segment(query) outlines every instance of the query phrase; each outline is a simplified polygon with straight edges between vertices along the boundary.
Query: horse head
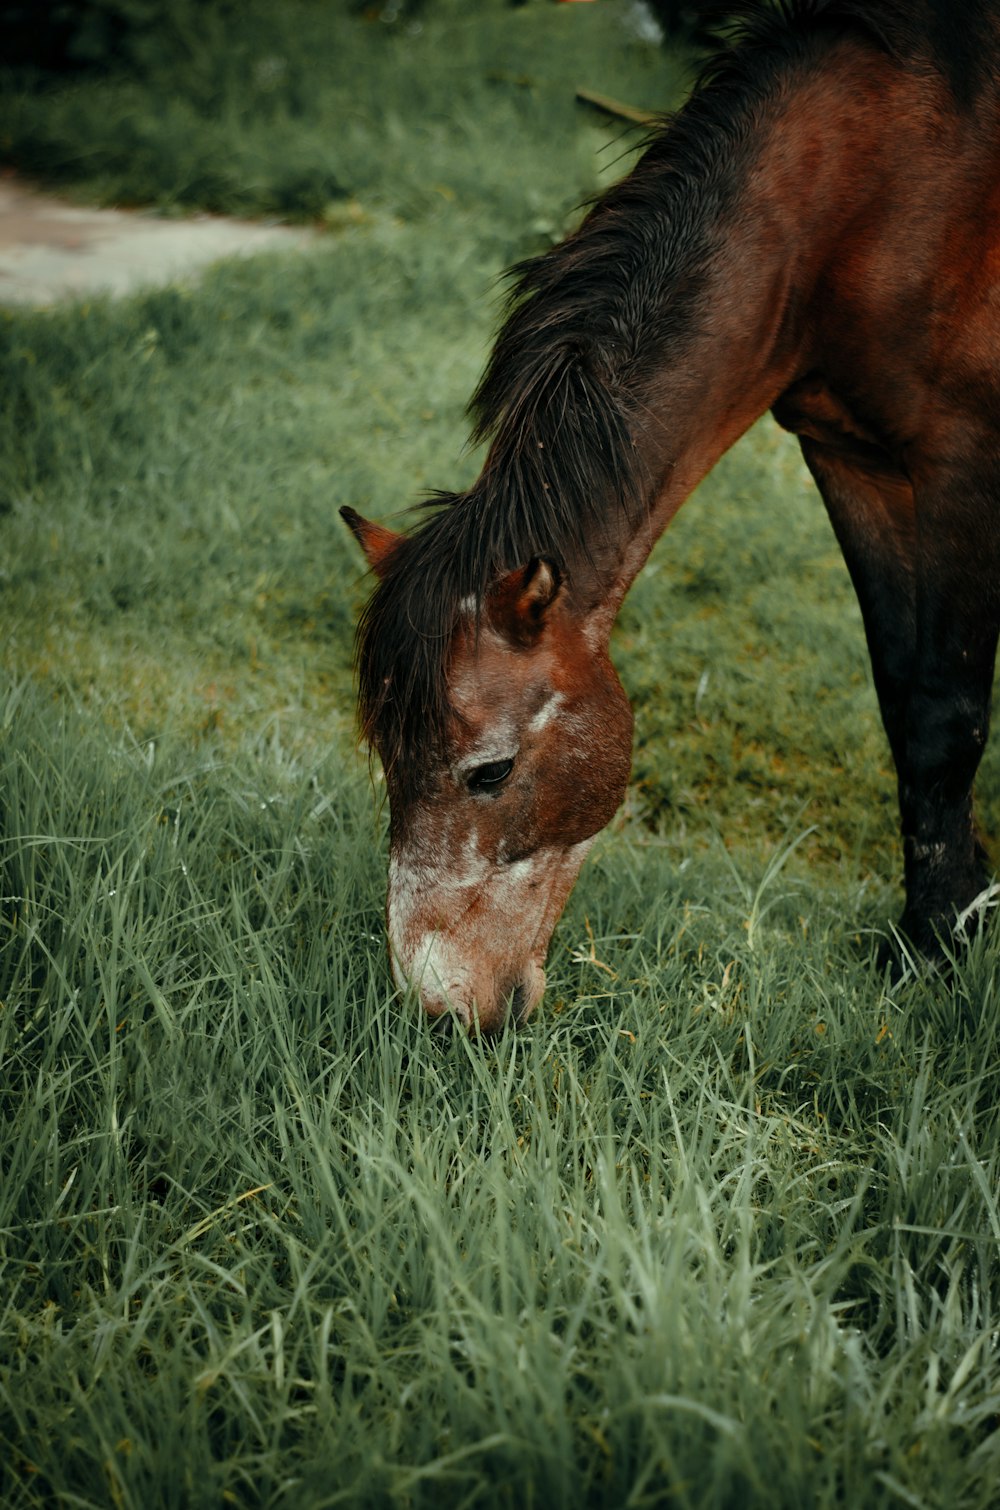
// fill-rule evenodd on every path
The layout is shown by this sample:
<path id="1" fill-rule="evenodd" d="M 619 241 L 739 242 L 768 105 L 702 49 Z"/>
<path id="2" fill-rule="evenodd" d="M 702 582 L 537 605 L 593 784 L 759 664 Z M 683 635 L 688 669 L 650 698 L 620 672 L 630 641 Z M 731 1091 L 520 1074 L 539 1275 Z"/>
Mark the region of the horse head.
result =
<path id="1" fill-rule="evenodd" d="M 571 583 L 553 562 L 538 558 L 494 577 L 483 594 L 459 602 L 442 658 L 444 701 L 438 736 L 410 742 L 404 758 L 383 746 L 377 719 L 369 733 L 384 763 L 391 812 L 387 926 L 394 978 L 415 987 L 429 1016 L 437 1018 L 450 1012 L 471 1030 L 493 1033 L 509 1019 L 524 1021 L 544 994 L 544 962 L 553 930 L 595 834 L 608 823 L 623 798 L 630 768 L 632 713 L 609 656 L 610 614 L 599 605 L 584 611 L 575 601 Z M 344 513 L 376 574 L 381 576 L 405 539 L 348 513 Z"/>

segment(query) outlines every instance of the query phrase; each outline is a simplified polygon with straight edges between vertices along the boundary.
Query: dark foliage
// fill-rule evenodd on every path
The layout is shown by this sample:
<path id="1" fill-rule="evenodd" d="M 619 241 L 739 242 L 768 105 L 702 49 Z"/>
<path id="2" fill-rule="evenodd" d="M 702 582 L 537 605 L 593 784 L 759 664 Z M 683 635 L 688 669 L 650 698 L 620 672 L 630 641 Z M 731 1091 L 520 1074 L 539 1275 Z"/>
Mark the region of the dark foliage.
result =
<path id="1" fill-rule="evenodd" d="M 666 38 L 684 37 L 697 30 L 699 5 L 693 0 L 665 0 L 646 0 L 649 9 L 661 27 Z"/>
<path id="2" fill-rule="evenodd" d="M 52 74 L 124 67 L 141 68 L 153 49 L 157 53 L 171 49 L 182 34 L 196 35 L 204 26 L 207 13 L 233 12 L 233 0 L 0 0 L 0 63 L 7 66 L 28 67 Z"/>

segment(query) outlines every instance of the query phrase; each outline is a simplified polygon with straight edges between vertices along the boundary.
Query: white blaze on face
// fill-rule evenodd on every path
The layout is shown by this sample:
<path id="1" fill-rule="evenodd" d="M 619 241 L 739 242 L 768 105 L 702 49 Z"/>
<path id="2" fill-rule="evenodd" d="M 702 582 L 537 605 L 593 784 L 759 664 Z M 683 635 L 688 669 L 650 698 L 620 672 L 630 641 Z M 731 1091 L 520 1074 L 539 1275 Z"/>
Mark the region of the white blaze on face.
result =
<path id="1" fill-rule="evenodd" d="M 532 717 L 527 726 L 529 732 L 533 734 L 541 733 L 558 716 L 559 710 L 565 700 L 561 693 L 555 692 Z"/>
<path id="2" fill-rule="evenodd" d="M 390 856 L 387 904 L 387 925 L 393 974 L 401 990 L 410 980 L 425 996 L 441 994 L 457 1003 L 467 995 L 468 965 L 464 966 L 451 940 L 451 930 L 422 926 L 429 912 L 450 921 L 461 917 L 487 878 L 491 866 L 478 848 L 475 833 L 467 836 L 457 865 L 446 868 L 436 856 L 423 860 L 406 851 Z"/>

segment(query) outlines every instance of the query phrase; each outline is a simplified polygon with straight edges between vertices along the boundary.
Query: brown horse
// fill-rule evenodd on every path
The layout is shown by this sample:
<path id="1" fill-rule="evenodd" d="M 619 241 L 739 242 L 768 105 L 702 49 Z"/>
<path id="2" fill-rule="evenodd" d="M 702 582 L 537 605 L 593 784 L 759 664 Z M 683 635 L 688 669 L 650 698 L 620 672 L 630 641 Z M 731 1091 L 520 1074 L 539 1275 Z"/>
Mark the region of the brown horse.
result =
<path id="1" fill-rule="evenodd" d="M 543 993 L 546 946 L 590 842 L 621 802 L 630 766 L 631 713 L 608 656 L 610 630 L 625 594 L 672 515 L 723 452 L 768 408 L 796 435 L 828 509 L 861 603 L 884 723 L 898 772 L 907 900 L 900 928 L 916 949 L 933 952 L 985 887 L 984 858 L 972 824 L 971 788 L 986 736 L 1000 606 L 1000 7 L 995 0 L 753 0 L 730 9 L 717 47 L 688 103 L 654 139 L 632 173 L 602 197 L 566 242 L 520 268 L 512 305 L 473 403 L 479 436 L 492 441 L 480 478 L 466 494 L 448 497 L 414 534 L 402 537 L 344 511 L 379 580 L 358 630 L 362 730 L 383 759 L 392 813 L 387 925 L 396 978 L 414 982 L 430 1015 L 448 1011 L 486 1031 L 528 1015 Z"/>

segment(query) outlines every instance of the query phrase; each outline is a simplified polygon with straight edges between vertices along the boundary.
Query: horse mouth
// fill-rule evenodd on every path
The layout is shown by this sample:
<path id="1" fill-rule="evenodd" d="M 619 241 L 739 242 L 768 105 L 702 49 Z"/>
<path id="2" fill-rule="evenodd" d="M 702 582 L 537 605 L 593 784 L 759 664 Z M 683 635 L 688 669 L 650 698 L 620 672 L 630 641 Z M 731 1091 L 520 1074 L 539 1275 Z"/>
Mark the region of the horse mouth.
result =
<path id="1" fill-rule="evenodd" d="M 508 1028 L 521 1026 L 527 1019 L 534 1004 L 526 982 L 518 981 L 502 997 L 503 1009 L 492 1017 L 481 1019 L 477 1010 L 460 1009 L 452 1004 L 431 1018 L 431 1030 L 436 1038 L 449 1039 L 457 1033 L 488 1038 L 496 1037 Z"/>

